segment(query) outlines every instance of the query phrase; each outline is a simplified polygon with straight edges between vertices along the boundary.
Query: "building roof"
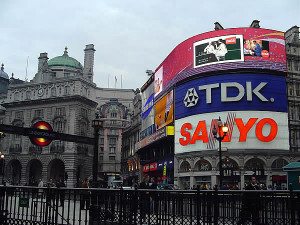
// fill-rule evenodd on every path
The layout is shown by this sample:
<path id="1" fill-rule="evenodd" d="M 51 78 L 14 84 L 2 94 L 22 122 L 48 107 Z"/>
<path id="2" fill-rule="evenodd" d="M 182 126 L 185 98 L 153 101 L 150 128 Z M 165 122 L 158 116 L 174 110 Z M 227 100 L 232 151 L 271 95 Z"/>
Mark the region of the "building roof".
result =
<path id="1" fill-rule="evenodd" d="M 0 77 L 4 78 L 9 80 L 9 78 L 8 74 L 4 72 L 4 64 L 2 64 L 0 72 Z"/>
<path id="2" fill-rule="evenodd" d="M 65 47 L 65 50 L 63 55 L 62 56 L 58 56 L 53 58 L 48 61 L 48 65 L 49 67 L 56 66 L 62 66 L 69 67 L 77 69 L 83 69 L 83 67 L 80 62 L 73 58 L 68 56 L 67 47 Z"/>
<path id="3" fill-rule="evenodd" d="M 300 162 L 293 162 L 283 167 L 284 171 L 297 170 L 297 171 L 300 170 Z"/>

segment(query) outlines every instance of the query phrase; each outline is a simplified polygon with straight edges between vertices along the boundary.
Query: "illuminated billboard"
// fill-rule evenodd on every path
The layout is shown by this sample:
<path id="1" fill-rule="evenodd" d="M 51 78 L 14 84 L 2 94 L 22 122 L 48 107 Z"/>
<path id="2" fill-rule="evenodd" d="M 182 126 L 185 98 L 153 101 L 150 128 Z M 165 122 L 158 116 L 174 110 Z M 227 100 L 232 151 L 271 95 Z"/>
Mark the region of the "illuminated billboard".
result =
<path id="1" fill-rule="evenodd" d="M 172 90 L 155 104 L 155 124 L 156 130 L 157 130 L 173 122 L 173 90 Z"/>
<path id="2" fill-rule="evenodd" d="M 243 35 L 230 35 L 228 36 L 224 36 L 216 37 L 200 41 L 194 43 L 194 66 L 195 68 L 206 65 L 210 64 L 230 62 L 240 61 L 244 61 L 243 46 Z"/>
<path id="3" fill-rule="evenodd" d="M 287 112 L 287 102 L 285 77 L 266 74 L 259 74 L 242 73 L 238 74 L 227 74 L 215 76 L 205 77 L 193 80 L 176 87 L 175 92 L 175 120 L 192 115 L 204 113 L 224 111 L 235 111 L 239 110 L 260 111 L 268 111 Z"/>
<path id="4" fill-rule="evenodd" d="M 163 83 L 163 67 L 162 67 L 156 71 L 154 77 L 155 77 L 154 80 L 155 78 L 154 85 L 154 92 L 155 98 L 160 92 L 161 94 Z"/>
<path id="5" fill-rule="evenodd" d="M 194 75 L 213 71 L 243 68 L 265 69 L 286 72 L 286 58 L 284 33 L 274 30 L 255 28 L 232 28 L 213 31 L 197 35 L 186 40 L 179 44 L 166 58 L 158 67 L 156 71 L 159 78 L 159 87 L 155 98 L 159 97 L 165 93 L 175 83 L 186 78 Z M 206 49 L 210 42 L 213 46 Z"/>
<path id="6" fill-rule="evenodd" d="M 142 120 L 141 125 L 141 129 L 140 138 L 141 140 L 145 138 L 155 132 L 154 121 L 154 112 L 155 114 L 154 105 L 154 85 L 153 80 L 155 80 L 151 77 L 147 82 L 147 86 L 142 89 L 141 97 L 142 99 L 142 109 L 141 118 Z"/>
<path id="7" fill-rule="evenodd" d="M 249 149 L 261 150 L 263 151 L 267 149 L 274 150 L 289 150 L 288 114 L 283 112 L 255 111 L 222 111 L 224 112 L 199 114 L 183 118 L 175 121 L 175 154 L 195 151 L 218 150 L 218 142 L 214 137 L 212 131 L 213 127 L 217 125 L 218 117 L 220 116 L 222 120 L 226 122 L 229 129 L 227 134 L 221 146 L 230 150 L 245 150 Z"/>

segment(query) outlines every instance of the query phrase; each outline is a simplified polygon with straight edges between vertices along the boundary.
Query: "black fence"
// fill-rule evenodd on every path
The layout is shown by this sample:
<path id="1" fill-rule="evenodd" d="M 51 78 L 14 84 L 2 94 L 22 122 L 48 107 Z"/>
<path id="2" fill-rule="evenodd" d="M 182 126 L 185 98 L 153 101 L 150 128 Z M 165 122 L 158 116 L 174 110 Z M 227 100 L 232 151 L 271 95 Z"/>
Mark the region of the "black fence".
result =
<path id="1" fill-rule="evenodd" d="M 144 190 L 102 189 L 85 189 L 49 188 L 6 186 L 0 186 L 0 224 L 17 224 L 21 225 L 26 224 L 82 225 L 93 224 L 167 224 L 180 225 L 224 224 L 228 225 L 247 224 L 290 225 L 300 224 L 300 191 L 228 191 L 210 190 L 206 191 L 194 190 L 189 191 L 177 190 L 172 191 Z"/>

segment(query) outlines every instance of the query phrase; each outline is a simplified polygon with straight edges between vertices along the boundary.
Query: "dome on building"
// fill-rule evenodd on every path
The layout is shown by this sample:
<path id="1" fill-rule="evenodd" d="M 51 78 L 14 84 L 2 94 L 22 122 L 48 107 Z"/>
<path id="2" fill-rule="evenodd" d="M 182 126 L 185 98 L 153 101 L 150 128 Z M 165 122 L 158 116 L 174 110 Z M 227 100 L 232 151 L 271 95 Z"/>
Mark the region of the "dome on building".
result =
<path id="1" fill-rule="evenodd" d="M 48 65 L 49 67 L 56 66 L 62 66 L 69 67 L 77 69 L 83 69 L 83 67 L 80 62 L 73 58 L 68 56 L 67 47 L 66 47 L 63 55 L 62 56 L 58 56 L 53 58 L 48 61 Z"/>
<path id="2" fill-rule="evenodd" d="M 4 64 L 2 64 L 0 72 L 0 77 L 4 78 L 9 80 L 9 78 L 8 74 L 4 72 Z"/>

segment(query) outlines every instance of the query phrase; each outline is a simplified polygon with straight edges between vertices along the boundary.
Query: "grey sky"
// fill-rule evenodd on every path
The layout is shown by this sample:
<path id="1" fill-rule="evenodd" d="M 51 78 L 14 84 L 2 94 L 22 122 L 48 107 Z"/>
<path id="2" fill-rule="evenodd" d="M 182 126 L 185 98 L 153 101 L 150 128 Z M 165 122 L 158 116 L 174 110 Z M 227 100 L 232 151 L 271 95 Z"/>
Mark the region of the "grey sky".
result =
<path id="1" fill-rule="evenodd" d="M 224 28 L 249 26 L 254 19 L 260 20 L 261 27 L 275 30 L 284 31 L 295 25 L 300 26 L 300 0 L 241 1 L 221 0 L 216 1 L 190 0 L 108 0 L 84 1 L 80 0 L 60 1 L 22 0 L 8 1 L 0 0 L 0 19 L 1 23 L 0 46 L 0 63 L 5 63 L 5 70 L 10 76 L 13 72 L 16 78 L 25 79 L 27 57 L 29 56 L 28 79 L 32 79 L 37 71 L 37 59 L 41 52 L 47 52 L 50 59 L 63 54 L 64 47 L 68 46 L 69 55 L 83 63 L 85 45 L 93 43 L 96 49 L 95 58 L 94 82 L 100 87 L 107 87 L 109 78 L 110 87 L 114 87 L 114 76 L 118 78 L 117 87 L 120 87 L 121 74 L 123 79 L 123 88 L 139 88 L 148 80 L 144 70 L 149 69 L 155 70 L 158 66 L 177 45 L 188 38 L 214 29 L 214 22 L 218 21 Z"/>

